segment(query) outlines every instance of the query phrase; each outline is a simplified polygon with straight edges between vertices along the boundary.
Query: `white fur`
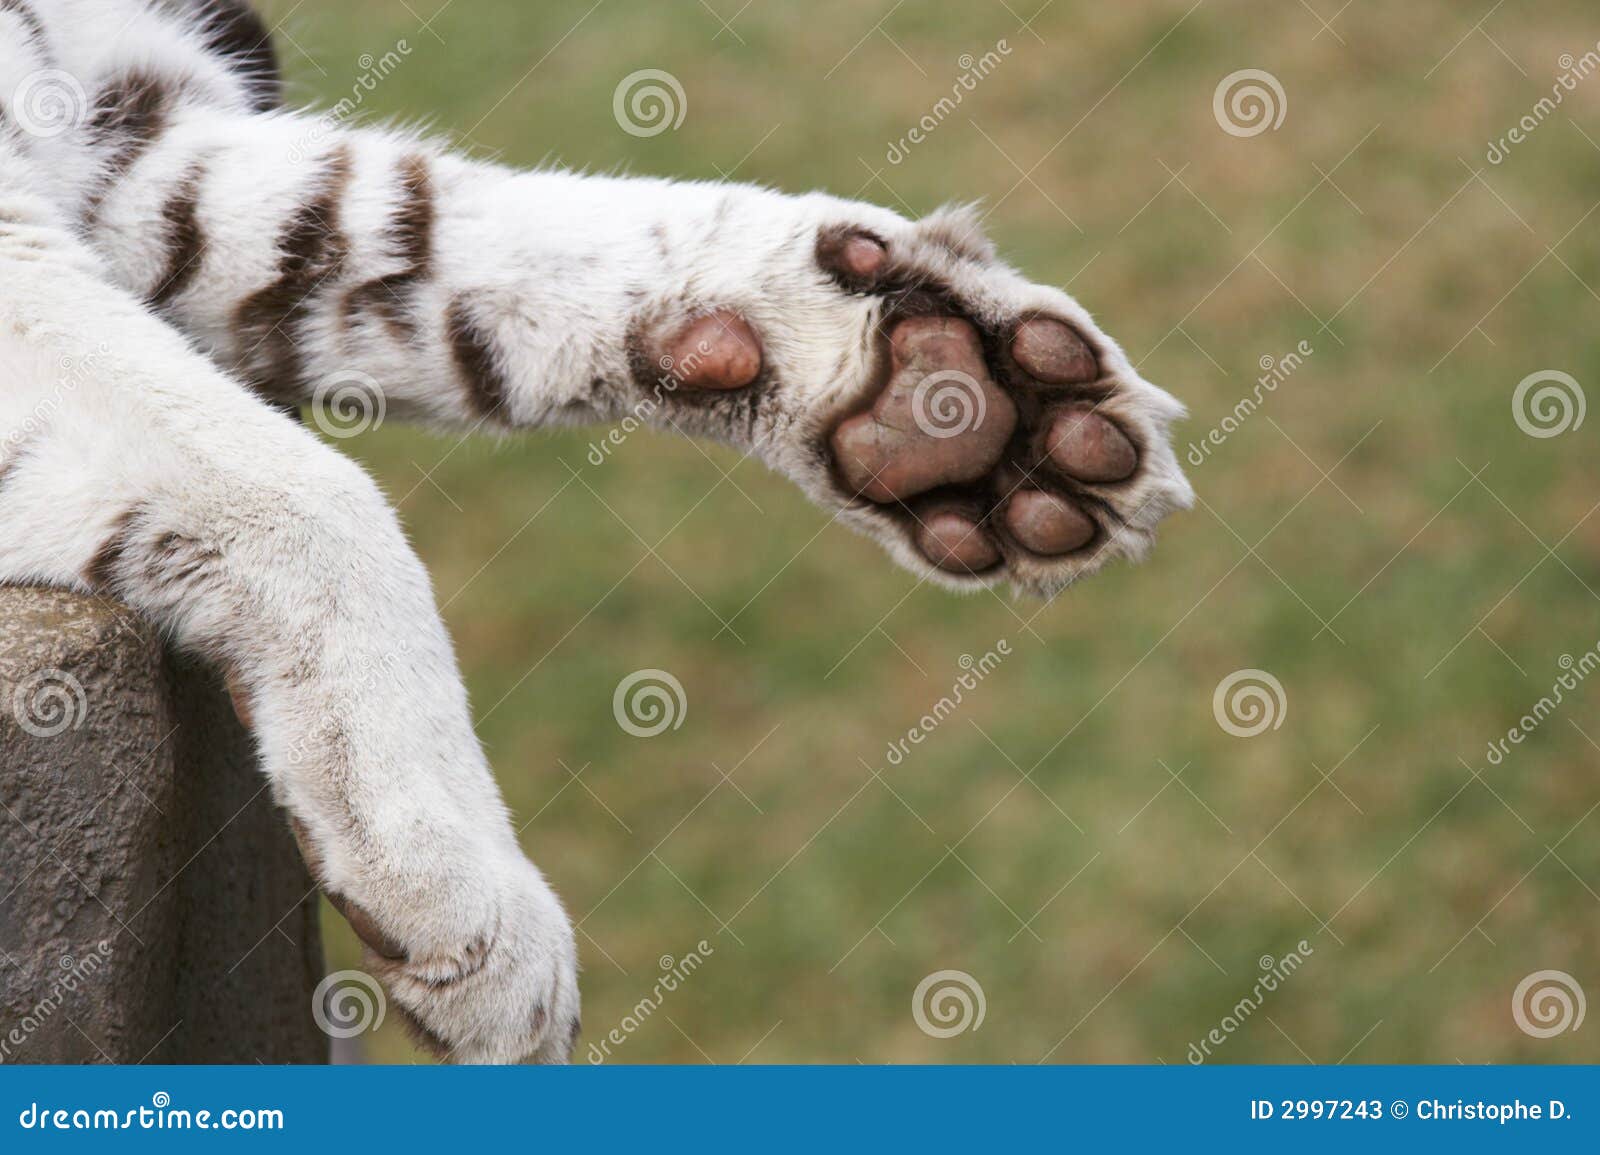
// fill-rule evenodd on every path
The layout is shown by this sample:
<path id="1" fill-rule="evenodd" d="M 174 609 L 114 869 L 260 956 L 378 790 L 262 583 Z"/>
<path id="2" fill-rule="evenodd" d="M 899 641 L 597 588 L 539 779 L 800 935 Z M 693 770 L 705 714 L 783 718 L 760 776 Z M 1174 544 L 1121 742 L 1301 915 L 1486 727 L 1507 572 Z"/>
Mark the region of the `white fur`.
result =
<path id="1" fill-rule="evenodd" d="M 621 418 L 646 396 L 629 372 L 628 340 L 715 307 L 739 310 L 762 338 L 770 393 L 738 420 L 712 411 L 672 414 L 680 427 L 749 447 L 826 507 L 848 506 L 816 448 L 840 415 L 859 407 L 877 365 L 882 301 L 842 291 L 816 267 L 817 231 L 846 224 L 874 231 L 898 258 L 944 280 L 978 323 L 1000 326 L 1035 311 L 1064 317 L 1093 338 L 1118 389 L 1103 407 L 1138 434 L 1146 456 L 1139 478 L 1111 499 L 1124 520 L 1092 558 L 1013 565 L 1011 580 L 1046 593 L 1116 557 L 1141 556 L 1160 517 L 1192 500 L 1166 434 L 1182 408 L 1144 380 L 1070 296 L 1030 283 L 992 257 L 972 218 L 957 211 L 917 223 L 869 205 L 739 186 L 523 173 L 461 159 L 403 133 L 330 128 L 309 115 L 250 113 L 249 93 L 165 3 L 141 0 L 35 0 L 49 35 L 37 44 L 19 15 L 0 4 L 0 104 L 43 68 L 64 70 L 93 98 L 108 78 L 136 66 L 183 82 L 156 138 L 95 204 L 106 160 L 86 122 L 50 139 L 0 134 L 0 580 L 82 586 L 110 540 L 113 592 L 229 671 L 278 799 L 299 821 L 328 888 L 358 906 L 406 950 L 407 962 L 372 961 L 401 1005 L 460 1060 L 565 1059 L 579 1012 L 573 936 L 558 902 L 519 849 L 474 733 L 453 655 L 424 573 L 377 488 L 360 470 L 250 393 L 231 372 L 248 355 L 234 324 L 239 304 L 279 275 L 278 237 L 342 148 L 353 160 L 339 225 L 349 249 L 297 334 L 305 379 L 284 383 L 304 403 L 326 379 L 354 369 L 379 383 L 390 415 L 468 426 L 484 424 L 451 354 L 445 319 L 452 301 L 469 300 L 511 391 L 492 424 L 515 427 Z M 399 271 L 390 234 L 406 157 L 425 156 L 437 207 L 430 276 L 406 290 L 417 333 L 405 340 L 372 319 L 342 324 L 338 305 L 352 289 Z M 164 206 L 194 163 L 206 169 L 198 213 L 207 240 L 201 267 L 159 316 L 142 302 L 164 277 Z M 881 541 L 900 563 L 958 588 L 977 585 L 930 571 L 897 522 L 878 510 L 848 507 L 842 519 Z M 89 216 L 87 244 L 69 227 Z"/>

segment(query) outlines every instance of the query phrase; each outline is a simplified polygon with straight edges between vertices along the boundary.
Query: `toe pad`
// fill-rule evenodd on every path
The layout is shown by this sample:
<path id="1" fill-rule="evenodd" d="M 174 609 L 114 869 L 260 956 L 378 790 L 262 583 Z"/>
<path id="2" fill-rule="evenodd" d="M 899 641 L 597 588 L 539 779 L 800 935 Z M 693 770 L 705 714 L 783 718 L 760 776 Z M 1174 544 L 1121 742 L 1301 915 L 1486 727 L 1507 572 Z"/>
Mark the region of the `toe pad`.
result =
<path id="1" fill-rule="evenodd" d="M 1006 528 L 1020 545 L 1033 553 L 1045 556 L 1057 556 L 1079 550 L 1095 536 L 1095 523 L 1076 505 L 1054 494 L 1036 490 L 1026 490 L 1016 494 L 1007 505 L 1004 517 Z"/>
<path id="2" fill-rule="evenodd" d="M 1080 384 L 1095 380 L 1100 374 L 1094 355 L 1079 334 L 1065 323 L 1051 318 L 1035 318 L 1020 325 L 1013 338 L 1012 355 L 1024 370 L 1039 381 L 1049 384 Z"/>
<path id="3" fill-rule="evenodd" d="M 755 381 L 761 371 L 763 359 L 762 348 L 749 324 L 735 312 L 718 310 L 692 320 L 667 344 L 665 355 L 671 360 L 668 366 L 684 388 L 722 391 L 741 389 Z"/>
<path id="4" fill-rule="evenodd" d="M 1053 420 L 1046 435 L 1045 452 L 1053 463 L 1066 474 L 1083 482 L 1102 483 L 1121 481 L 1132 475 L 1137 467 L 1138 455 L 1133 445 L 1117 425 L 1087 404 L 1077 404 L 1062 410 Z"/>
<path id="5" fill-rule="evenodd" d="M 947 510 L 926 516 L 918 527 L 917 547 L 926 559 L 936 567 L 947 572 L 977 574 L 992 568 L 1002 559 L 999 550 L 983 528 L 964 514 Z"/>

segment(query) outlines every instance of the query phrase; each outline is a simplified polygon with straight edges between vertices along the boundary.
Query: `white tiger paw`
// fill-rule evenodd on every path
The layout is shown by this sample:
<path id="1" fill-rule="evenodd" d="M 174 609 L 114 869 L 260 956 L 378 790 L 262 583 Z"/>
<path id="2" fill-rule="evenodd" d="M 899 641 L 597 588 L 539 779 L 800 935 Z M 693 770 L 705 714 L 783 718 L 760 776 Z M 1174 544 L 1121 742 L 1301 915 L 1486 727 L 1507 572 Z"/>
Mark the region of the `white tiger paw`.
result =
<path id="1" fill-rule="evenodd" d="M 724 292 L 652 320 L 634 339 L 634 377 L 641 387 L 670 367 L 676 425 L 746 443 L 850 524 L 878 539 L 904 564 L 958 588 L 1007 581 L 1027 591 L 1048 595 L 1113 558 L 1142 556 L 1163 516 L 1191 505 L 1194 497 L 1170 445 L 1169 426 L 1184 410 L 1169 394 L 1142 379 L 1120 349 L 1068 294 L 1029 282 L 997 259 L 969 210 L 949 210 L 913 224 L 881 210 L 817 196 L 780 202 L 792 220 L 779 230 L 768 220 L 741 231 L 731 222 L 723 235 L 786 237 L 738 260 L 759 270 L 759 293 Z M 776 210 L 760 197 L 748 210 L 753 217 Z"/>

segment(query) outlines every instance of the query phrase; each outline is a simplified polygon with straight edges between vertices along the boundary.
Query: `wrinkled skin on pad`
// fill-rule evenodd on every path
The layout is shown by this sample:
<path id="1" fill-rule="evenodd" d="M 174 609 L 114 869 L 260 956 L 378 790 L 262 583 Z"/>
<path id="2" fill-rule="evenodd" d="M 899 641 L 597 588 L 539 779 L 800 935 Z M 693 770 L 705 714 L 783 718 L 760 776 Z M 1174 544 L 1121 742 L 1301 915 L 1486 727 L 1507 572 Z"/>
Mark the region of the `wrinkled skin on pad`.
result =
<path id="1" fill-rule="evenodd" d="M 1095 483 L 1111 483 L 1131 477 L 1138 467 L 1138 454 L 1128 437 L 1110 420 L 1085 403 L 1071 405 L 1054 417 L 1048 429 L 1044 450 L 1052 462 L 1066 474 L 1081 481 Z"/>
<path id="2" fill-rule="evenodd" d="M 1086 342 L 1068 325 L 1052 318 L 1033 318 L 1019 326 L 1013 338 L 1012 354 L 1019 365 L 1031 376 L 1041 382 L 1052 385 L 1079 384 L 1094 381 L 1099 374 L 1097 361 Z"/>
<path id="3" fill-rule="evenodd" d="M 1002 554 L 990 535 L 973 519 L 955 510 L 937 510 L 921 517 L 916 537 L 917 549 L 935 566 L 942 571 L 961 574 L 981 574 L 997 566 L 1002 559 Z"/>
<path id="4" fill-rule="evenodd" d="M 959 318 L 918 317 L 900 321 L 890 333 L 891 370 L 888 384 L 869 411 L 847 418 L 834 433 L 831 446 L 841 478 L 852 493 L 880 503 L 904 501 L 937 487 L 978 481 L 995 468 L 1017 425 L 1017 410 L 1011 400 L 990 378 L 976 329 Z"/>
<path id="5" fill-rule="evenodd" d="M 1039 490 L 1022 490 L 1011 498 L 1005 510 L 1004 523 L 1011 536 L 1026 549 L 1041 556 L 1058 556 L 1071 553 L 1087 545 L 1095 537 L 1096 527 L 1091 518 L 1074 503 L 1057 494 Z"/>
<path id="6" fill-rule="evenodd" d="M 741 389 L 753 383 L 759 375 L 763 364 L 762 348 L 751 326 L 739 314 L 726 310 L 717 310 L 690 321 L 666 346 L 664 366 L 668 368 L 685 388 L 722 391 Z"/>

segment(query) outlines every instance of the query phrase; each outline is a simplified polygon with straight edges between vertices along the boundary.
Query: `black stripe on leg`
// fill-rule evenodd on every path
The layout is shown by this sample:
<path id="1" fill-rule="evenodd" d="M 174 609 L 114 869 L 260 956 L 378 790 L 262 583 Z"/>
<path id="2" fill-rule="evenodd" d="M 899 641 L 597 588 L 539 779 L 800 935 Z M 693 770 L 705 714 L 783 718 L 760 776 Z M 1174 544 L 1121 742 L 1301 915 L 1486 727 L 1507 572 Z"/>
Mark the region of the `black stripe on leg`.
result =
<path id="1" fill-rule="evenodd" d="M 8 12 L 16 16 L 26 28 L 29 43 L 36 48 L 47 64 L 52 60 L 47 35 L 42 21 L 28 0 L 0 0 L 0 13 Z"/>
<path id="2" fill-rule="evenodd" d="M 27 442 L 23 441 L 14 445 L 10 454 L 0 465 L 0 496 L 3 496 L 3 492 L 7 483 L 16 473 L 26 458 L 29 448 Z"/>
<path id="3" fill-rule="evenodd" d="M 162 206 L 161 214 L 166 253 L 163 273 L 148 296 L 149 304 L 162 309 L 185 290 L 199 273 L 206 252 L 206 237 L 199 218 L 199 199 L 206 172 L 205 161 L 197 160 L 191 165 Z"/>
<path id="4" fill-rule="evenodd" d="M 102 594 L 108 594 L 114 591 L 117 571 L 128 549 L 133 530 L 133 523 L 139 511 L 137 507 L 132 507 L 119 514 L 113 521 L 111 531 L 98 548 L 83 571 L 83 579 L 90 589 Z"/>
<path id="5" fill-rule="evenodd" d="M 348 260 L 349 244 L 341 229 L 341 206 L 352 176 L 353 160 L 349 146 L 341 146 L 330 155 L 313 181 L 304 203 L 292 213 L 278 239 L 278 280 L 246 298 L 237 308 L 234 324 L 240 351 L 240 369 L 253 388 L 269 397 L 292 398 L 307 386 L 300 336 L 301 328 L 315 307 L 322 284 L 336 278 Z"/>
<path id="6" fill-rule="evenodd" d="M 227 61 L 231 69 L 250 84 L 253 105 L 257 111 L 269 111 L 280 106 L 282 98 L 281 75 L 270 32 L 259 16 L 242 0 L 199 0 L 206 22 L 203 35 L 209 48 Z"/>
<path id="7" fill-rule="evenodd" d="M 508 386 L 492 337 L 474 319 L 464 297 L 456 297 L 446 311 L 446 333 L 454 362 L 466 388 L 471 407 L 481 418 L 508 420 L 505 410 Z"/>
<path id="8" fill-rule="evenodd" d="M 109 83 L 97 96 L 89 125 L 93 145 L 105 154 L 103 167 L 87 198 L 83 216 L 87 224 L 95 221 L 106 198 L 117 184 L 149 149 L 165 127 L 171 103 L 178 90 L 178 82 L 165 80 L 143 71 L 132 71 Z"/>
<path id="9" fill-rule="evenodd" d="M 385 239 L 403 265 L 400 271 L 364 282 L 349 293 L 344 303 L 343 316 L 346 325 L 353 324 L 363 313 L 372 312 L 379 316 L 397 340 L 410 342 L 416 338 L 417 326 L 411 299 L 413 287 L 431 275 L 436 208 L 435 197 L 427 157 L 410 154 L 399 165 L 399 199 L 395 213 L 387 228 Z"/>

